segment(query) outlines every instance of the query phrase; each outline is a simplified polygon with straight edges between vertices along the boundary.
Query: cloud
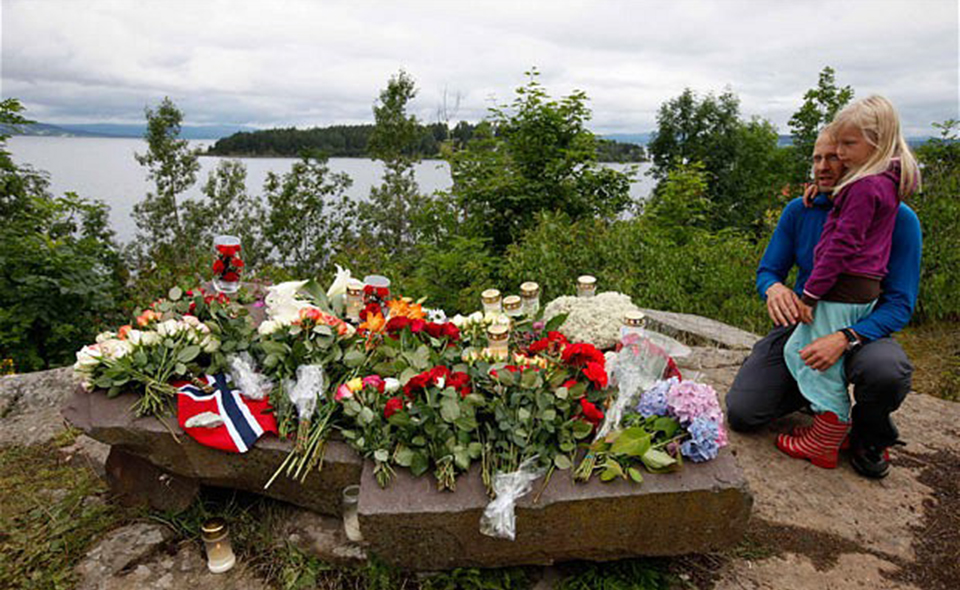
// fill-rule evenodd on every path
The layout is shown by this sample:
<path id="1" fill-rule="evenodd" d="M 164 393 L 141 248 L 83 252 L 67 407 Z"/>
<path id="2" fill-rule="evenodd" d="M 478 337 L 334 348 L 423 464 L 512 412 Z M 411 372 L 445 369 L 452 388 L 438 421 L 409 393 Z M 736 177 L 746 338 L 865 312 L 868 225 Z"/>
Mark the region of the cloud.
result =
<path id="1" fill-rule="evenodd" d="M 874 92 L 888 95 L 901 110 L 908 134 L 927 133 L 930 122 L 958 116 L 958 6 L 955 0 L 846 0 L 793 2 L 755 1 L 460 2 L 152 1 L 3 0 L 2 95 L 21 98 L 34 119 L 52 122 L 140 122 L 144 107 L 169 94 L 185 112 L 188 124 L 227 123 L 274 126 L 369 122 L 373 101 L 390 76 L 403 68 L 417 80 L 419 93 L 413 107 L 420 118 L 433 121 L 445 94 L 462 97 L 455 117 L 478 121 L 492 104 L 508 102 L 530 66 L 539 67 L 542 82 L 555 97 L 582 88 L 591 99 L 594 129 L 604 132 L 652 130 L 660 104 L 689 87 L 701 93 L 733 90 L 741 99 L 744 114 L 767 117 L 785 133 L 787 121 L 826 64 L 837 69 L 839 83 L 852 85 L 860 97 Z"/>

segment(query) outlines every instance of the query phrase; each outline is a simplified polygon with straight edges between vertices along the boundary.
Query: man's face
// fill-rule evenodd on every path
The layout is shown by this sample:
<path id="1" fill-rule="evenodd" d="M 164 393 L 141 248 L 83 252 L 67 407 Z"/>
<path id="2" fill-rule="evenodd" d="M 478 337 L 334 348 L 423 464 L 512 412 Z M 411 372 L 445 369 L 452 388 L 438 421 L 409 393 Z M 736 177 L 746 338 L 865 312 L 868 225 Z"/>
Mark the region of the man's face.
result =
<path id="1" fill-rule="evenodd" d="M 844 169 L 844 165 L 837 153 L 837 146 L 832 140 L 826 137 L 822 137 L 817 140 L 814 148 L 813 157 L 813 169 L 816 182 L 821 191 L 832 188 L 838 181 L 842 175 Z"/>

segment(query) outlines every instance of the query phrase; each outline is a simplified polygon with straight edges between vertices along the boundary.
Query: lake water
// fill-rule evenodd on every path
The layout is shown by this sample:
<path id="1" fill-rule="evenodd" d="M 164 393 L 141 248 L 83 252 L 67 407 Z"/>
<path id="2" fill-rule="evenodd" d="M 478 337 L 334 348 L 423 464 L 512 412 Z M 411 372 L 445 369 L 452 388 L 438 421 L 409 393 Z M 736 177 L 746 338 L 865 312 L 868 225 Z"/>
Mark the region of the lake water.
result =
<path id="1" fill-rule="evenodd" d="M 129 241 L 135 235 L 135 226 L 131 214 L 133 207 L 152 187 L 146 178 L 145 169 L 134 160 L 134 153 L 143 153 L 148 149 L 144 140 L 131 138 L 89 138 L 16 136 L 7 139 L 7 147 L 16 163 L 48 172 L 51 192 L 57 196 L 70 190 L 82 197 L 102 200 L 109 206 L 111 223 L 121 243 Z M 381 182 L 382 166 L 373 160 L 353 158 L 332 158 L 329 162 L 330 171 L 347 173 L 354 182 L 347 193 L 356 198 L 367 198 L 371 188 Z M 247 169 L 247 187 L 250 194 L 260 194 L 268 172 L 283 173 L 288 172 L 295 158 L 241 158 Z M 422 161 L 415 169 L 416 180 L 424 193 L 451 188 L 449 168 L 444 161 Z M 201 186 L 223 157 L 201 157 L 198 181 L 184 196 L 192 198 L 202 198 Z M 631 187 L 631 197 L 637 200 L 645 199 L 654 185 L 645 174 L 650 164 L 640 164 L 638 179 Z M 207 147 L 211 141 L 190 141 L 192 147 Z M 615 169 L 625 169 L 627 165 L 605 164 Z"/>

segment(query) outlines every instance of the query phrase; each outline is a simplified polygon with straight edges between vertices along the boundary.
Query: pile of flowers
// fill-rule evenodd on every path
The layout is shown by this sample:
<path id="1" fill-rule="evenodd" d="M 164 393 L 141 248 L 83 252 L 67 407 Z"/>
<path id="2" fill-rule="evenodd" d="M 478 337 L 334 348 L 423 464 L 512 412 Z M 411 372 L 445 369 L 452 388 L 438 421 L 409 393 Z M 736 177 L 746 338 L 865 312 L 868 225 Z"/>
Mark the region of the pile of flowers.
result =
<path id="1" fill-rule="evenodd" d="M 232 283 L 239 281 L 242 270 L 244 266 L 244 262 L 239 255 L 242 246 L 238 243 L 236 244 L 217 244 L 215 247 L 217 254 L 212 266 L 212 270 L 215 278 L 223 282 Z"/>

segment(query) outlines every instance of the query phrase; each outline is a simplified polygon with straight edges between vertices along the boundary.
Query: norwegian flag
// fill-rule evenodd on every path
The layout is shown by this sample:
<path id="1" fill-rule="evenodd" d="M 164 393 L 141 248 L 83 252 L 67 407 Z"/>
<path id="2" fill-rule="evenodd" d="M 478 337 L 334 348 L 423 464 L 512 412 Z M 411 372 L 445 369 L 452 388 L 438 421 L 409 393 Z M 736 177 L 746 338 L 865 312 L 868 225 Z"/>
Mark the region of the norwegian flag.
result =
<path id="1" fill-rule="evenodd" d="M 178 423 L 184 431 L 201 444 L 228 452 L 243 453 L 249 450 L 264 432 L 278 433 L 276 422 L 267 399 L 257 400 L 246 398 L 240 391 L 230 387 L 224 374 L 204 376 L 199 379 L 205 381 L 212 390 L 207 391 L 190 382 L 184 381 L 171 382 L 178 392 Z M 187 426 L 193 417 L 193 422 L 208 422 L 206 426 Z"/>

